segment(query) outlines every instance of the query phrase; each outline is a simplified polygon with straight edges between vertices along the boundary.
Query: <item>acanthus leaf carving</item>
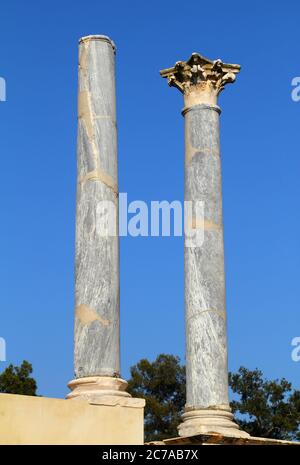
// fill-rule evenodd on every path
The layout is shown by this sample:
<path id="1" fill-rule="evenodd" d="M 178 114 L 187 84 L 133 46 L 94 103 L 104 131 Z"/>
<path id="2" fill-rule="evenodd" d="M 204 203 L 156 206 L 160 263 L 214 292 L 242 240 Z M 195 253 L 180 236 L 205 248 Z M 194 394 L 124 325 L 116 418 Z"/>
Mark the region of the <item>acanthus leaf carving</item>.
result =
<path id="1" fill-rule="evenodd" d="M 163 70 L 160 73 L 162 77 L 167 78 L 169 85 L 178 88 L 182 93 L 187 94 L 193 86 L 196 87 L 205 85 L 206 82 L 215 89 L 217 96 L 226 85 L 226 84 L 234 82 L 236 78 L 236 74 L 240 71 L 240 66 L 236 64 L 225 64 L 219 59 L 212 61 L 202 56 L 197 53 L 193 53 L 191 57 L 186 62 L 182 61 L 177 62 L 174 67 Z"/>

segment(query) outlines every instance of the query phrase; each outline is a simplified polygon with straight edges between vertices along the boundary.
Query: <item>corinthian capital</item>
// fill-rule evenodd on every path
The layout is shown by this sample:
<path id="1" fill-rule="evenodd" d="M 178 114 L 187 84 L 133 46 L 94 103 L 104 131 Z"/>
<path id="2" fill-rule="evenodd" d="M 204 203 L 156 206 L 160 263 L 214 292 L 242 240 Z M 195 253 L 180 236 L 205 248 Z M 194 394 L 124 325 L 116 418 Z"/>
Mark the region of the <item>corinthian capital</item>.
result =
<path id="1" fill-rule="evenodd" d="M 227 83 L 231 83 L 235 81 L 236 75 L 240 70 L 240 65 L 234 64 L 225 64 L 219 59 L 212 61 L 194 52 L 188 61 L 178 61 L 174 67 L 160 71 L 161 76 L 167 79 L 169 85 L 178 88 L 184 95 L 186 104 L 193 105 L 199 103 L 208 103 L 215 104 L 218 95 Z"/>

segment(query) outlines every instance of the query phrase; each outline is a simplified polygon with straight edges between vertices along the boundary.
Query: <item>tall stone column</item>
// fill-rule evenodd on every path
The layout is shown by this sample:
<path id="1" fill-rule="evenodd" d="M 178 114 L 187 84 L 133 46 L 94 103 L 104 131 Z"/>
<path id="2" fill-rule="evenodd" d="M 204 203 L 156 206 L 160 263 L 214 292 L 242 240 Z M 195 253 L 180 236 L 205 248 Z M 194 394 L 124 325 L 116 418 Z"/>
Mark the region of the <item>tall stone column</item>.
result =
<path id="1" fill-rule="evenodd" d="M 96 35 L 83 37 L 79 43 L 78 136 L 77 146 L 78 172 L 76 228 L 75 305 L 75 344 L 74 351 L 75 379 L 68 384 L 72 391 L 67 398 L 84 398 L 95 404 L 104 397 L 131 397 L 125 391 L 127 384 L 120 376 L 120 317 L 119 270 L 118 203 L 118 179 L 115 74 L 115 45 L 107 36 Z M 103 222 L 108 209 L 110 227 L 103 235 Z"/>
<path id="2" fill-rule="evenodd" d="M 194 52 L 187 62 L 177 62 L 174 67 L 161 71 L 162 77 L 167 78 L 170 86 L 174 86 L 182 92 L 184 97 L 185 137 L 185 201 L 195 202 L 203 202 L 204 216 L 201 221 L 191 217 L 192 228 L 202 228 L 203 240 L 201 244 L 194 243 L 185 235 L 185 311 L 186 333 L 186 371 L 187 395 L 185 412 L 179 428 L 179 436 L 189 436 L 202 433 L 215 432 L 232 436 L 247 436 L 233 421 L 233 416 L 229 407 L 228 388 L 227 345 L 223 232 L 222 215 L 221 172 L 219 131 L 219 116 L 221 111 L 217 104 L 217 96 L 227 83 L 233 82 L 240 69 L 240 65 L 224 64 L 221 60 L 211 61 Z"/>

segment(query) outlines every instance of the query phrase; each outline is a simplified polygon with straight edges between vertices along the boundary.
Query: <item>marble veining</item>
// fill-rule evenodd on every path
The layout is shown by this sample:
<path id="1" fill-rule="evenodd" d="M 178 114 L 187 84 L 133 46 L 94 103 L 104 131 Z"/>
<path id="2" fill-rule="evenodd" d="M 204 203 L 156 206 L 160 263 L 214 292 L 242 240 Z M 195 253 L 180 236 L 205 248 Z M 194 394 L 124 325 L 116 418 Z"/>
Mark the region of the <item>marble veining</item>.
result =
<path id="1" fill-rule="evenodd" d="M 79 47 L 78 115 L 77 171 L 78 175 L 76 225 L 75 292 L 75 337 L 74 358 L 76 378 L 92 376 L 119 376 L 120 369 L 119 312 L 119 236 L 101 236 L 97 228 L 97 205 L 102 201 L 113 201 L 118 211 L 118 181 L 115 76 L 115 56 L 113 44 L 108 40 L 96 36 L 81 41 Z M 116 214 L 116 232 L 118 227 Z"/>

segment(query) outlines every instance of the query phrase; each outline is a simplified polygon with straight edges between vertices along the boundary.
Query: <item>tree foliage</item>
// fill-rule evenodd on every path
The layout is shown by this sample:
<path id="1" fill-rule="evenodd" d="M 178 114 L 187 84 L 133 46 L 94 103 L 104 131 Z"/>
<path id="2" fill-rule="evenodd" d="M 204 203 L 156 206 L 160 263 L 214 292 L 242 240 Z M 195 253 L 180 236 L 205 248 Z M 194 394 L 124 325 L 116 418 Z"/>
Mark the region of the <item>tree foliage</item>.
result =
<path id="1" fill-rule="evenodd" d="M 0 375 L 0 391 L 1 393 L 25 395 L 36 396 L 37 385 L 35 379 L 30 376 L 32 372 L 32 365 L 28 362 L 24 360 L 20 366 L 13 366 L 11 363 Z"/>
<path id="2" fill-rule="evenodd" d="M 233 392 L 239 396 L 239 400 L 234 400 L 230 403 L 234 414 L 237 413 L 236 419 L 241 427 L 253 436 L 278 439 L 287 439 L 291 440 L 300 439 L 299 427 L 300 421 L 300 391 L 293 390 L 290 382 L 283 378 L 279 380 L 265 380 L 261 371 L 257 369 L 252 372 L 244 367 L 240 367 L 237 373 L 229 373 L 229 383 Z"/>
<path id="3" fill-rule="evenodd" d="M 131 379 L 129 380 L 128 391 L 135 397 L 143 398 L 146 400 L 145 415 L 145 441 L 158 440 L 178 436 L 177 427 L 180 421 L 180 417 L 183 412 L 185 401 L 185 368 L 180 365 L 180 358 L 172 355 L 160 354 L 152 364 L 146 359 L 140 360 L 136 365 L 131 368 Z"/>
<path id="4" fill-rule="evenodd" d="M 265 380 L 261 371 L 257 369 L 252 371 L 242 367 L 235 373 L 229 373 L 229 385 L 234 395 L 231 405 L 236 420 L 242 428 L 253 436 L 277 439 L 300 440 L 299 426 L 300 422 L 300 391 L 294 390 L 291 384 L 286 379 L 274 380 Z M 134 396 L 146 399 L 145 418 L 145 440 L 150 441 L 163 439 L 178 436 L 177 427 L 180 422 L 185 403 L 185 367 L 180 364 L 180 358 L 172 355 L 160 354 L 153 363 L 143 359 L 131 368 L 131 378 L 129 382 L 129 392 Z"/>

